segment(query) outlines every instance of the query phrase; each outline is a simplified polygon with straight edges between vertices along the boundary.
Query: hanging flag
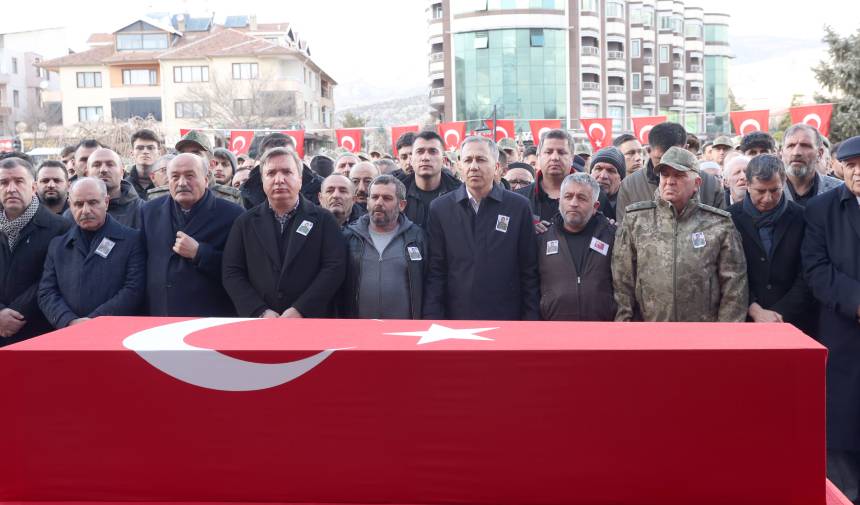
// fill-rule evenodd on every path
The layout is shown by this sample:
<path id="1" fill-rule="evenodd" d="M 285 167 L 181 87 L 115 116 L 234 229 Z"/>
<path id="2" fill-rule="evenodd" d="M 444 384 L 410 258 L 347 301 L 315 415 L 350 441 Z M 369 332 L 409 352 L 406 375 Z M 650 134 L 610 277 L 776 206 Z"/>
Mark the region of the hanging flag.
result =
<path id="1" fill-rule="evenodd" d="M 548 130 L 561 128 L 561 119 L 549 119 L 547 120 L 530 120 L 529 123 L 533 138 L 533 141 L 535 145 L 539 144 L 542 134 Z"/>
<path id="2" fill-rule="evenodd" d="M 184 128 L 180 128 L 179 131 L 180 133 L 180 137 L 184 137 L 187 133 L 191 131 L 191 129 Z"/>
<path id="3" fill-rule="evenodd" d="M 508 119 L 497 119 L 496 122 L 495 135 L 492 134 L 493 124 L 492 118 L 485 121 L 486 126 L 489 130 L 489 136 L 496 142 L 504 138 L 515 138 L 516 131 L 515 130 L 514 120 Z"/>
<path id="4" fill-rule="evenodd" d="M 612 145 L 612 118 L 595 118 L 593 119 L 580 119 L 580 122 L 585 130 L 593 148 L 596 151 L 604 147 Z"/>
<path id="5" fill-rule="evenodd" d="M 395 157 L 398 155 L 396 146 L 397 142 L 401 135 L 407 132 L 418 132 L 419 128 L 418 125 L 412 125 L 408 126 L 391 126 L 391 139 L 392 150 Z"/>
<path id="6" fill-rule="evenodd" d="M 462 121 L 453 122 L 441 123 L 437 125 L 437 131 L 444 140 L 446 151 L 458 150 L 465 135 L 466 123 Z"/>
<path id="7" fill-rule="evenodd" d="M 300 158 L 304 159 L 304 138 L 305 134 L 304 130 L 284 130 L 280 132 L 288 136 L 292 139 L 295 144 L 296 148 L 296 152 Z"/>
<path id="8" fill-rule="evenodd" d="M 254 134 L 253 130 L 232 130 L 230 134 L 230 151 L 236 155 L 248 153 Z"/>
<path id="9" fill-rule="evenodd" d="M 633 117 L 632 119 L 635 136 L 643 146 L 649 144 L 649 131 L 655 126 L 666 121 L 666 116 L 648 116 L 644 117 Z"/>
<path id="10" fill-rule="evenodd" d="M 804 123 L 814 127 L 825 137 L 829 137 L 830 120 L 831 120 L 833 105 L 831 102 L 824 104 L 820 104 L 790 107 L 791 120 L 792 124 Z"/>
<path id="11" fill-rule="evenodd" d="M 731 119 L 736 135 L 745 135 L 752 132 L 759 131 L 768 132 L 769 110 L 755 110 L 753 111 L 734 111 L 730 112 Z"/>
<path id="12" fill-rule="evenodd" d="M 337 145 L 346 149 L 354 153 L 360 152 L 362 147 L 362 129 L 358 128 L 354 128 L 350 129 L 337 129 L 336 131 Z"/>

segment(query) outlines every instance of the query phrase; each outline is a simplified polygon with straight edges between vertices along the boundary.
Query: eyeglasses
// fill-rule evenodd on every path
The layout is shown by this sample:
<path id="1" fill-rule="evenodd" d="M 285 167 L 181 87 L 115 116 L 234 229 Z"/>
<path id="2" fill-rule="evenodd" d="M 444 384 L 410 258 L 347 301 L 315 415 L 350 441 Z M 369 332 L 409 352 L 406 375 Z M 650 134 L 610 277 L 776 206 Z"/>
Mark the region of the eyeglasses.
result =
<path id="1" fill-rule="evenodd" d="M 512 187 L 515 186 L 526 186 L 532 183 L 532 181 L 526 180 L 511 179 L 507 181 Z"/>

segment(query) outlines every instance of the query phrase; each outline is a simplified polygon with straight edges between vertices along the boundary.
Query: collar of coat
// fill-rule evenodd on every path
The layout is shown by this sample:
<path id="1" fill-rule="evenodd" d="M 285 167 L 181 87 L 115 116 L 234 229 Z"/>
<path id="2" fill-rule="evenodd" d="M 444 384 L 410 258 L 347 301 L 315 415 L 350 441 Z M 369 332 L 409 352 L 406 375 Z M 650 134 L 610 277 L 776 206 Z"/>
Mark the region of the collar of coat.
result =
<path id="1" fill-rule="evenodd" d="M 501 202 L 502 200 L 504 190 L 500 184 L 493 183 L 492 188 L 486 198 L 489 198 L 496 201 Z M 456 198 L 457 202 L 467 201 L 469 198 L 465 184 L 463 184 L 455 190 Z"/>

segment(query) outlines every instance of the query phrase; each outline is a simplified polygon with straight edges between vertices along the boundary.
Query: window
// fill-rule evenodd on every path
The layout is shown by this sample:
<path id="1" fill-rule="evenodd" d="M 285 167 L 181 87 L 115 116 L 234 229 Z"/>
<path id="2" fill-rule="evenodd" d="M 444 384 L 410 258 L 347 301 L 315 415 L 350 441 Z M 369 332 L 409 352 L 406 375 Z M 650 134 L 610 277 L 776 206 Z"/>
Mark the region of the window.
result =
<path id="1" fill-rule="evenodd" d="M 645 7 L 642 12 L 642 24 L 644 28 L 652 28 L 654 25 L 654 9 Z"/>
<path id="2" fill-rule="evenodd" d="M 668 15 L 660 15 L 659 18 L 660 26 L 660 30 L 671 30 L 672 28 L 672 17 Z"/>
<path id="3" fill-rule="evenodd" d="M 530 29 L 530 43 L 531 47 L 543 47 L 545 42 L 543 29 Z"/>
<path id="4" fill-rule="evenodd" d="M 233 63 L 232 68 L 233 80 L 245 80 L 256 79 L 258 76 L 258 63 Z"/>
<path id="5" fill-rule="evenodd" d="M 608 108 L 608 113 L 610 118 L 612 118 L 613 130 L 618 131 L 622 131 L 625 129 L 624 124 L 625 106 L 616 106 L 610 105 Z"/>
<path id="6" fill-rule="evenodd" d="M 484 32 L 475 32 L 474 49 L 487 49 L 489 45 L 488 44 L 489 39 L 488 32 L 484 31 Z"/>
<path id="7" fill-rule="evenodd" d="M 233 99 L 233 110 L 234 114 L 242 116 L 252 115 L 253 104 L 251 99 Z"/>
<path id="8" fill-rule="evenodd" d="M 166 49 L 168 46 L 168 38 L 166 33 L 121 33 L 117 35 L 117 50 L 121 51 L 128 50 L 147 50 Z"/>
<path id="9" fill-rule="evenodd" d="M 98 88 L 102 87 L 102 79 L 101 72 L 76 72 L 77 82 L 77 88 Z"/>
<path id="10" fill-rule="evenodd" d="M 20 103 L 19 92 L 18 90 L 13 90 L 13 106 L 16 108 L 20 107 Z"/>
<path id="11" fill-rule="evenodd" d="M 624 19 L 624 4 L 616 0 L 609 0 L 606 4 L 606 18 L 617 18 Z"/>
<path id="12" fill-rule="evenodd" d="M 728 26 L 724 25 L 709 24 L 705 26 L 705 37 L 706 41 L 711 42 L 728 42 Z"/>
<path id="13" fill-rule="evenodd" d="M 641 73 L 633 73 L 631 74 L 631 78 L 632 90 L 635 91 L 640 91 L 641 89 Z"/>
<path id="14" fill-rule="evenodd" d="M 668 63 L 669 61 L 669 46 L 665 45 L 660 45 L 659 48 L 659 62 L 662 63 Z"/>
<path id="15" fill-rule="evenodd" d="M 641 39 L 631 39 L 631 57 L 637 58 L 641 57 Z"/>
<path id="16" fill-rule="evenodd" d="M 592 12 L 597 13 L 597 0 L 580 0 L 580 12 Z"/>
<path id="17" fill-rule="evenodd" d="M 659 84 L 659 93 L 662 94 L 668 94 L 669 90 L 669 78 L 667 77 L 660 77 Z"/>
<path id="18" fill-rule="evenodd" d="M 88 106 L 84 107 L 78 107 L 79 117 L 79 122 L 94 121 L 99 121 L 103 116 L 103 107 L 99 106 Z"/>
<path id="19" fill-rule="evenodd" d="M 14 74 L 18 74 L 18 62 L 17 58 L 12 57 L 11 60 L 12 73 Z"/>
<path id="20" fill-rule="evenodd" d="M 209 116 L 209 105 L 205 102 L 175 102 L 175 118 L 203 118 Z"/>
<path id="21" fill-rule="evenodd" d="M 693 21 L 685 24 L 685 37 L 690 38 L 703 38 L 703 27 L 701 23 Z"/>
<path id="22" fill-rule="evenodd" d="M 178 83 L 197 82 L 209 82 L 209 71 L 208 66 L 177 66 L 173 68 L 174 74 L 174 82 Z"/>
<path id="23" fill-rule="evenodd" d="M 631 24 L 641 24 L 642 22 L 642 9 L 638 7 L 634 8 L 631 8 Z"/>
<path id="24" fill-rule="evenodd" d="M 150 69 L 126 69 L 122 71 L 123 85 L 143 85 L 152 86 L 157 85 L 157 71 Z"/>
<path id="25" fill-rule="evenodd" d="M 434 4 L 432 8 L 432 19 L 441 19 L 443 15 L 442 6 L 442 4 Z"/>

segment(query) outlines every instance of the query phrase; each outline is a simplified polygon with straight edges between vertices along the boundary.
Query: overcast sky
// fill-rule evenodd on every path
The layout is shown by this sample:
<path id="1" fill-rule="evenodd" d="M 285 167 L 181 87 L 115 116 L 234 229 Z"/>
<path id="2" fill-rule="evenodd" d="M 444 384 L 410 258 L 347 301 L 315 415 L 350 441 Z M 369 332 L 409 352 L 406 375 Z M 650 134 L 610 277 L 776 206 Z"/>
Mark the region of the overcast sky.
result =
<path id="1" fill-rule="evenodd" d="M 129 3 L 106 0 L 78 2 L 44 0 L 40 2 L 17 3 L 0 22 L 0 30 L 7 31 L 25 28 L 64 25 L 71 26 L 82 44 L 89 32 L 113 30 L 125 20 L 149 11 L 186 11 L 194 15 L 215 11 L 217 21 L 227 15 L 257 14 L 260 22 L 289 21 L 300 35 L 309 42 L 314 59 L 339 83 L 336 94 L 339 105 L 355 102 L 357 95 L 385 98 L 419 94 L 427 84 L 426 0 L 367 0 L 359 1 L 325 0 L 272 2 L 259 0 L 147 0 Z M 860 3 L 831 0 L 817 0 L 813 2 L 783 2 L 744 0 L 690 0 L 688 4 L 702 6 L 706 11 L 721 11 L 731 15 L 730 38 L 735 55 L 730 76 L 730 84 L 739 100 L 749 108 L 784 108 L 794 91 L 809 95 L 818 88 L 810 68 L 825 56 L 821 42 L 824 24 L 828 24 L 844 35 L 860 28 Z"/>

